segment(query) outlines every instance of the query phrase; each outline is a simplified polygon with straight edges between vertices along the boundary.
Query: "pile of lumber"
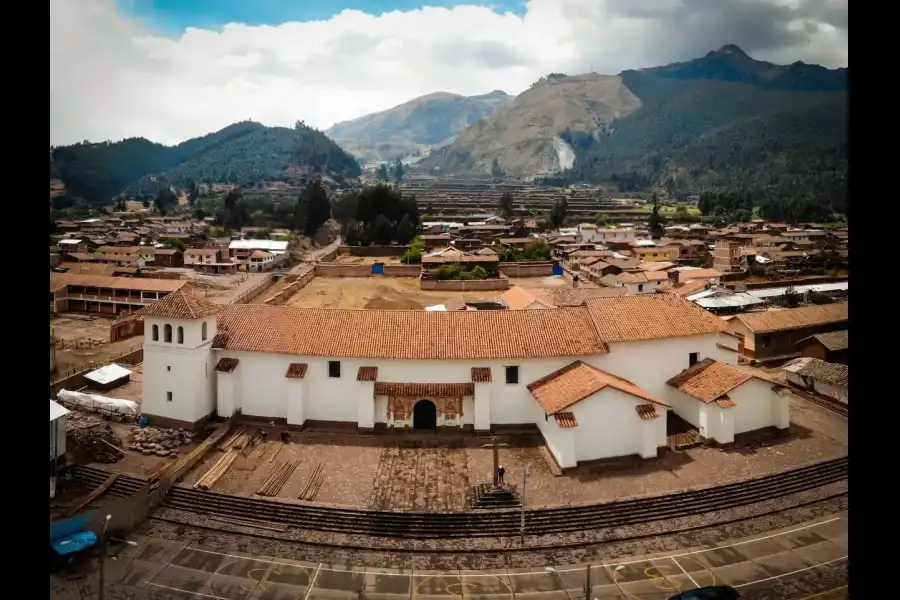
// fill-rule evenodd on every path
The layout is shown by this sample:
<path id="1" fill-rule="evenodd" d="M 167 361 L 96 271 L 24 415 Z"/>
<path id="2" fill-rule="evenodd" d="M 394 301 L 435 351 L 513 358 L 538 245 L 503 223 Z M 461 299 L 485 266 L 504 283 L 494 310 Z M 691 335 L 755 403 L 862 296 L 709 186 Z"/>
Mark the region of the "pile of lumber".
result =
<path id="1" fill-rule="evenodd" d="M 225 451 L 232 449 L 242 450 L 249 442 L 249 437 L 246 433 L 246 427 L 242 427 L 228 437 L 218 446 L 218 450 Z"/>
<path id="2" fill-rule="evenodd" d="M 72 420 L 67 424 L 66 441 L 67 451 L 87 462 L 114 463 L 121 459 L 126 453 L 121 449 L 122 441 L 112 430 L 107 429 L 107 424 L 101 420 L 84 419 Z"/>
<path id="3" fill-rule="evenodd" d="M 313 471 L 308 480 L 301 493 L 298 497 L 300 500 L 313 501 L 321 488 L 322 483 L 324 479 L 324 463 L 320 462 Z"/>
<path id="4" fill-rule="evenodd" d="M 270 497 L 277 496 L 281 489 L 283 487 L 299 464 L 298 460 L 291 460 L 279 463 L 256 492 L 259 495 Z"/>
<path id="5" fill-rule="evenodd" d="M 195 488 L 206 490 L 211 489 L 220 478 L 227 472 L 238 456 L 240 452 L 233 450 L 228 450 L 194 485 Z"/>

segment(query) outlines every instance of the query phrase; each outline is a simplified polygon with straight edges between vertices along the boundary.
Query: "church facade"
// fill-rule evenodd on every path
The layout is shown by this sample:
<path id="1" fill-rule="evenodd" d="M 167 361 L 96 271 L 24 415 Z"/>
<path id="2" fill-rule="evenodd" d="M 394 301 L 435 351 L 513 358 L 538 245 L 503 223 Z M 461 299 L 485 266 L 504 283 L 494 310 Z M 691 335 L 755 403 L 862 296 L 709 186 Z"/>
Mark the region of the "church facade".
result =
<path id="1" fill-rule="evenodd" d="M 454 312 L 306 309 L 260 305 L 216 305 L 181 290 L 139 311 L 145 321 L 143 413 L 158 425 L 194 427 L 212 415 L 228 417 L 237 412 L 299 427 L 311 422 L 354 423 L 359 429 L 456 427 L 485 432 L 498 425 L 536 425 L 561 468 L 596 459 L 636 454 L 649 459 L 665 444 L 667 411 L 680 411 L 688 396 L 669 381 L 703 360 L 733 366 L 737 341 L 725 333 L 724 322 L 681 298 L 669 294 L 591 298 L 583 306 L 532 311 L 464 311 Z M 787 428 L 785 405 L 767 393 L 759 400 L 748 394 L 742 410 L 762 413 L 749 421 Z"/>

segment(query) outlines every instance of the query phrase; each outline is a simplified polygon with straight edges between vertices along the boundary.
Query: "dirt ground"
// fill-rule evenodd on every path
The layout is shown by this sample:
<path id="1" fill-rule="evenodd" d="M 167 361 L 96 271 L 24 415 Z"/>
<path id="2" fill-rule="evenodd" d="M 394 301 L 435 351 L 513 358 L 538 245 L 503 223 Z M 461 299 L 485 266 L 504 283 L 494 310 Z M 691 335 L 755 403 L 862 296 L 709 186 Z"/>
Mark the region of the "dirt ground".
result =
<path id="1" fill-rule="evenodd" d="M 108 318 L 82 315 L 66 315 L 50 319 L 51 334 L 57 339 L 56 355 L 58 371 L 54 378 L 71 371 L 85 366 L 92 362 L 101 364 L 112 358 L 131 351 L 140 346 L 143 340 L 139 337 L 130 338 L 109 344 L 109 327 L 112 320 Z"/>
<path id="2" fill-rule="evenodd" d="M 221 304 L 228 304 L 239 295 L 259 284 L 269 274 L 263 273 L 239 273 L 232 275 L 210 275 L 198 273 L 192 269 L 180 268 L 171 268 L 164 271 L 181 273 L 181 278 L 189 282 L 195 287 L 195 293 L 213 302 Z"/>
<path id="3" fill-rule="evenodd" d="M 502 295 L 502 291 L 457 292 L 433 291 L 422 291 L 418 278 L 368 277 L 358 277 L 336 278 L 316 277 L 304 288 L 296 293 L 288 300 L 287 305 L 296 307 L 309 308 L 382 309 L 405 310 L 420 310 L 430 305 L 439 304 L 451 298 L 461 297 L 465 300 L 490 300 Z M 509 279 L 511 287 L 515 285 L 530 288 L 553 287 L 571 287 L 571 283 L 561 276 L 522 278 Z"/>
<path id="4" fill-rule="evenodd" d="M 389 264 L 402 264 L 398 257 L 363 257 L 347 255 L 340 255 L 333 261 L 342 264 L 360 264 L 371 265 L 376 263 Z"/>
<path id="5" fill-rule="evenodd" d="M 279 497 L 297 499 L 319 463 L 324 466 L 324 479 L 314 502 L 387 510 L 444 511 L 465 511 L 468 486 L 491 480 L 492 453 L 489 447 L 460 447 L 460 443 L 433 448 L 413 448 L 402 442 L 408 434 L 385 434 L 372 437 L 316 432 L 293 433 L 289 444 L 278 441 L 262 442 L 238 460 L 213 488 L 217 491 L 251 496 L 281 461 L 300 460 L 299 466 L 279 493 Z M 542 447 L 509 447 L 500 449 L 500 460 L 506 470 L 506 482 L 519 486 L 524 472 L 528 470 L 526 502 L 529 507 L 566 505 L 618 499 L 636 495 L 669 493 L 692 487 L 720 484 L 760 476 L 821 460 L 847 455 L 847 420 L 798 397 L 791 407 L 792 434 L 754 446 L 726 450 L 699 447 L 679 452 L 664 451 L 658 459 L 643 461 L 639 467 L 605 470 L 587 467 L 568 475 L 553 475 Z M 183 482 L 191 486 L 223 455 L 215 450 Z"/>

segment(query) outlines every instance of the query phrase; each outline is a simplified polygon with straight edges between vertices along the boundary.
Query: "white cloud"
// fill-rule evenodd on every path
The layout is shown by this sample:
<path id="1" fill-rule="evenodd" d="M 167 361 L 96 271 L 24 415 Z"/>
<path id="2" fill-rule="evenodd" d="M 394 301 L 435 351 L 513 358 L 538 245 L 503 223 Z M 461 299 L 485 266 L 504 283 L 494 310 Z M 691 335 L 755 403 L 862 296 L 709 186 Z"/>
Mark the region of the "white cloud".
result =
<path id="1" fill-rule="evenodd" d="M 270 125 L 289 125 L 300 119 L 320 128 L 399 104 L 416 96 L 436 91 L 477 94 L 499 89 L 516 94 L 547 72 L 595 71 L 609 73 L 692 58 L 727 43 L 737 43 L 755 57 L 780 62 L 803 60 L 833 67 L 847 65 L 846 0 L 529 0 L 524 16 L 501 14 L 481 6 L 461 6 L 450 10 L 431 8 L 375 16 L 348 10 L 328 20 L 259 27 L 231 24 L 218 31 L 189 28 L 176 38 L 164 38 L 118 12 L 113 0 L 51 0 L 50 42 L 51 145 L 139 136 L 165 143 L 175 143 L 248 118 Z"/>

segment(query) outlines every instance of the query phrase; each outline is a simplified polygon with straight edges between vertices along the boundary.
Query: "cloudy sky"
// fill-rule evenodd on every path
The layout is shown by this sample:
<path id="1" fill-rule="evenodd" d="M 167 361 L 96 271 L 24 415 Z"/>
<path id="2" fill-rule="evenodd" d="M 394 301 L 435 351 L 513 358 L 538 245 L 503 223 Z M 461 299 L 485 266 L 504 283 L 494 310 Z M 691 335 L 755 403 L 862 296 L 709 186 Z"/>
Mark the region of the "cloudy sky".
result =
<path id="1" fill-rule="evenodd" d="M 799 60 L 833 67 L 848 66 L 847 0 L 506 0 L 459 2 L 436 0 L 50 0 L 50 144 L 59 145 L 85 140 L 98 141 L 140 136 L 171 145 L 248 118 L 270 125 L 291 125 L 298 119 L 325 130 L 334 123 L 391 107 L 419 95 L 437 91 L 474 95 L 498 89 L 517 94 L 546 72 L 597 72 L 606 74 L 693 58 L 732 42 L 757 58 L 784 64 Z"/>

